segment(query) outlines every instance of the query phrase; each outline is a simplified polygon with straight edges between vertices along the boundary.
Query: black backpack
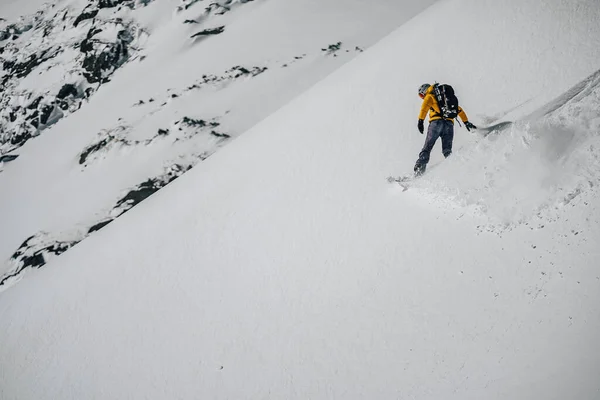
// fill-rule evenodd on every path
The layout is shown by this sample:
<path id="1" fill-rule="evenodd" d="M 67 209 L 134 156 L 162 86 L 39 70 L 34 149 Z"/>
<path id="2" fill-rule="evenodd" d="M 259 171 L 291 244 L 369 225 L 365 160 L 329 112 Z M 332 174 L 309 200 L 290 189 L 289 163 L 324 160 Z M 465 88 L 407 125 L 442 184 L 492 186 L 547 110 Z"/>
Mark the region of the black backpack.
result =
<path id="1" fill-rule="evenodd" d="M 454 90 L 451 85 L 445 84 L 439 84 L 435 83 L 433 89 L 433 93 L 438 103 L 440 111 L 438 115 L 442 117 L 442 119 L 453 119 L 457 117 L 459 112 L 459 104 L 458 99 L 455 94 Z"/>

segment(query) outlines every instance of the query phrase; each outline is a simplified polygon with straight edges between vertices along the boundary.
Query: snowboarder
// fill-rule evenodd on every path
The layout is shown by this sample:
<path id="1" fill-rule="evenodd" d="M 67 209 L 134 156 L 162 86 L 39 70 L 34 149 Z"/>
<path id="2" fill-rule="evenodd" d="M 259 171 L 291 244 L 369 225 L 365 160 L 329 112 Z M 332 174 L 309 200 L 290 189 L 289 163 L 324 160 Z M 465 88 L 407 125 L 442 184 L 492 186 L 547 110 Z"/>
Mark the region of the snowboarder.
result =
<path id="1" fill-rule="evenodd" d="M 460 117 L 468 131 L 472 129 L 477 129 L 476 126 L 469 122 L 466 114 L 462 108 L 458 105 L 458 101 L 451 86 L 434 84 L 433 86 L 427 83 L 420 86 L 418 93 L 420 98 L 423 99 L 418 121 L 418 130 L 422 135 L 424 132 L 424 120 L 429 111 L 429 124 L 425 143 L 416 162 L 414 169 L 415 176 L 421 176 L 425 171 L 430 158 L 430 154 L 439 136 L 442 141 L 442 150 L 444 157 L 448 157 L 452 152 L 452 145 L 454 133 L 454 120 L 457 116 Z"/>

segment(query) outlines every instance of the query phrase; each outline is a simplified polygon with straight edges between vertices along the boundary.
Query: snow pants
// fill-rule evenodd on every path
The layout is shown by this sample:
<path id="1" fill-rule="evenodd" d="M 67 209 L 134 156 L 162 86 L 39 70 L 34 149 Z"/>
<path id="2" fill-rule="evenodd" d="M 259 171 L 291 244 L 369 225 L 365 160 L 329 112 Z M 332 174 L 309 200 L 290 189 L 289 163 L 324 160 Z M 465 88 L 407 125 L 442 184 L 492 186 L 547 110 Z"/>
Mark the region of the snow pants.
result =
<path id="1" fill-rule="evenodd" d="M 448 157 L 452 152 L 452 147 L 454 132 L 454 127 L 452 122 L 448 120 L 435 120 L 429 124 L 425 143 L 419 155 L 419 157 L 415 165 L 415 171 L 424 172 L 426 166 L 430 159 L 430 153 L 439 137 L 442 141 L 442 150 L 444 157 Z"/>

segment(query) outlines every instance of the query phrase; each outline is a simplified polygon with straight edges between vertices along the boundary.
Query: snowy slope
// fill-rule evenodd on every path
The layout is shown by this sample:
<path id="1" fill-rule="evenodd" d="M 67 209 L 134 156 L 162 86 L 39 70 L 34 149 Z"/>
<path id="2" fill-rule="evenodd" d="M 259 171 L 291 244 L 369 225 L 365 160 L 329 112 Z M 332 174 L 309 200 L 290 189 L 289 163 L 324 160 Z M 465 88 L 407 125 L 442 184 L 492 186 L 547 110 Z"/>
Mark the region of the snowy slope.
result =
<path id="1" fill-rule="evenodd" d="M 595 398 L 599 397 L 600 349 L 596 338 L 600 333 L 598 250 L 600 211 L 599 108 L 600 10 L 594 0 L 564 2 L 455 0 L 438 3 L 125 215 L 0 295 L 0 393 L 3 398 L 294 398 L 468 399 Z M 386 175 L 410 170 L 423 139 L 416 131 L 417 86 L 434 79 L 453 83 L 473 123 L 488 123 L 502 115 L 516 121 L 509 129 L 483 138 L 457 127 L 455 153 L 406 192 L 385 182 Z M 432 52 L 430 44 L 440 36 L 423 26 L 453 20 L 460 49 L 451 46 L 441 54 Z"/>
<path id="2" fill-rule="evenodd" d="M 48 3 L 43 11 L 17 25 L 6 22 L 6 30 L 23 32 L 4 41 L 2 57 L 11 68 L 2 74 L 7 80 L 0 126 L 1 149 L 10 150 L 20 158 L 0 166 L 0 261 L 0 287 L 6 287 L 23 269 L 39 266 L 100 228 L 222 147 L 424 8 L 434 2 L 430 1 L 279 1 L 123 1 L 76 1 Z M 45 60 L 49 54 L 54 56 L 29 71 L 30 59 Z M 195 36 L 208 31 L 219 34 Z"/>

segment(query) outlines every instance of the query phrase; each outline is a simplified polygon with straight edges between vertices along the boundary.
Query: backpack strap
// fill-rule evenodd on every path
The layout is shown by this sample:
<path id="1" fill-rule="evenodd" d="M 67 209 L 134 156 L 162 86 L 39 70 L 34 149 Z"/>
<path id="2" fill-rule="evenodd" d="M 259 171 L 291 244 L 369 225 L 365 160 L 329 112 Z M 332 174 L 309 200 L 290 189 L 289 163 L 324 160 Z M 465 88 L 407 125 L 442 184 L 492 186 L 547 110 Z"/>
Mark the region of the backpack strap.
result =
<path id="1" fill-rule="evenodd" d="M 432 107 L 432 109 L 434 112 L 434 116 L 439 116 L 442 120 L 446 120 L 443 115 L 442 108 L 439 102 L 439 98 L 441 97 L 441 93 L 439 89 L 439 85 L 436 81 L 433 86 L 433 90 L 435 94 L 435 98 L 438 105 L 438 107 L 440 111 L 439 112 L 435 112 Z"/>

